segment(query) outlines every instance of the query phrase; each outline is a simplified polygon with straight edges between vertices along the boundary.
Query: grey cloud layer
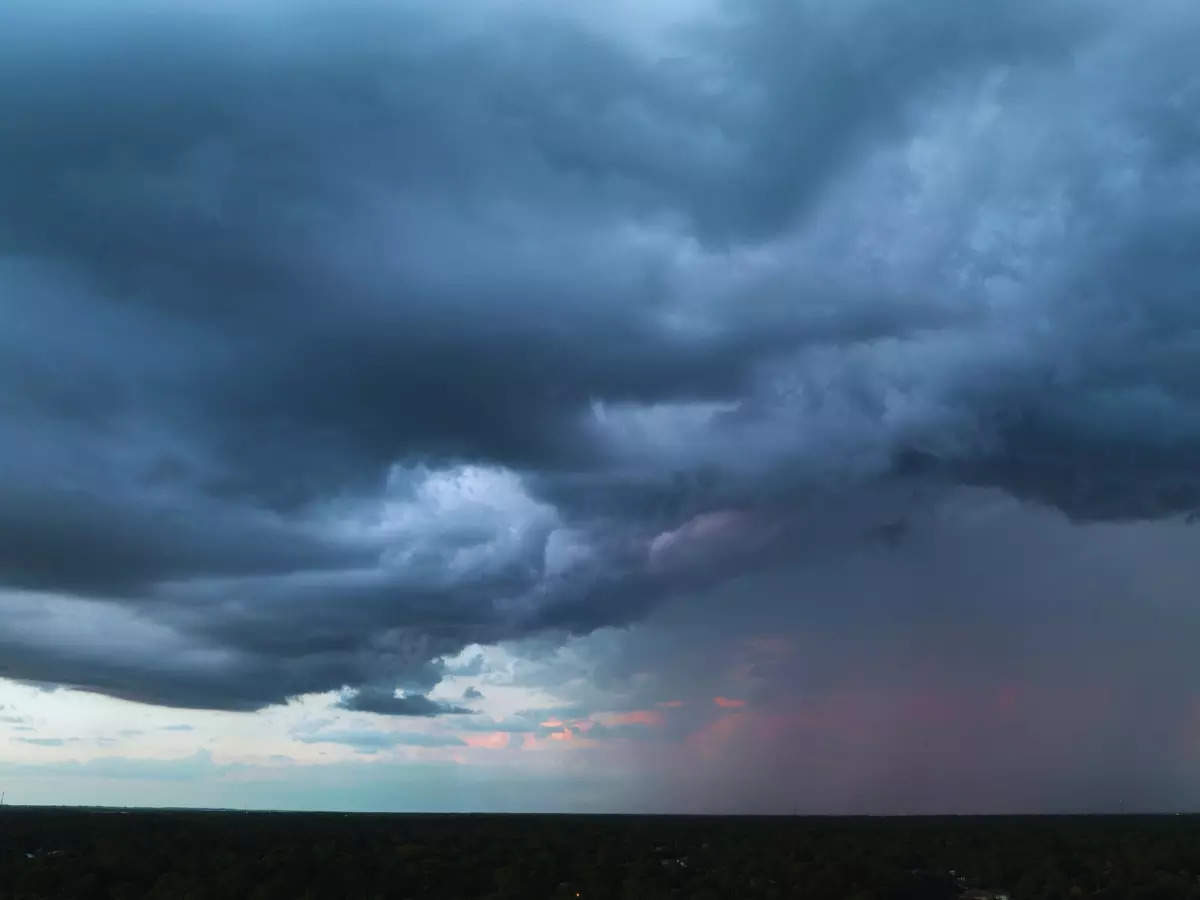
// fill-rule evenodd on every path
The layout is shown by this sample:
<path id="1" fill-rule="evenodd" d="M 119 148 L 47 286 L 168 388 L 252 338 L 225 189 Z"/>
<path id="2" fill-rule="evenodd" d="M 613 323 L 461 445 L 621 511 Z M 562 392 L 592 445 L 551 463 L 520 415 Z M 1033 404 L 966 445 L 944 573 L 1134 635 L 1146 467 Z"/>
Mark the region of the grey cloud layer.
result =
<path id="1" fill-rule="evenodd" d="M 470 643 L 513 639 L 545 629 L 581 631 L 642 616 L 664 593 L 777 561 L 834 534 L 845 543 L 902 520 L 912 485 L 961 482 L 999 487 L 1082 518 L 1160 518 L 1200 506 L 1196 245 L 1196 12 L 1164 1 L 1136 16 L 1108 3 L 840 4 L 745 3 L 674 37 L 658 59 L 560 15 L 483 12 L 468 24 L 417 4 L 192 12 L 53 13 L 21 3 L 0 14 L 0 543 L 3 674 L 172 705 L 251 709 L 300 693 L 351 687 L 378 712 L 402 713 L 443 675 L 439 660 Z M 848 510 L 830 529 L 813 523 L 825 507 Z"/>

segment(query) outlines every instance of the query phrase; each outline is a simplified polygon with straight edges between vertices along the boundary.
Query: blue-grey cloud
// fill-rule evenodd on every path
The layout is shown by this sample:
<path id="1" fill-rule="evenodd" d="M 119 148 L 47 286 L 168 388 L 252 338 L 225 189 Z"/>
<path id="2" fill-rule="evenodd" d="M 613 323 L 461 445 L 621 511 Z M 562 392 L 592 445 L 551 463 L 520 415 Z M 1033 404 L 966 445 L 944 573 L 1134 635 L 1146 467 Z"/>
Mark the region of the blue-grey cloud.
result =
<path id="1" fill-rule="evenodd" d="M 589 631 L 639 620 L 669 596 L 867 540 L 903 548 L 902 529 L 930 494 L 979 485 L 1059 509 L 1077 521 L 1164 519 L 1200 507 L 1196 278 L 1195 62 L 1200 13 L 1163 0 L 1135 12 L 1111 2 L 817 4 L 761 1 L 723 7 L 649 53 L 584 20 L 528 6 L 474 17 L 419 3 L 160 10 L 73 5 L 72 27 L 44 4 L 10 3 L 0 15 L 0 432 L 0 675 L 173 706 L 252 710 L 303 693 L 347 689 L 347 707 L 404 716 L 456 711 L 426 697 L 465 645 Z"/>

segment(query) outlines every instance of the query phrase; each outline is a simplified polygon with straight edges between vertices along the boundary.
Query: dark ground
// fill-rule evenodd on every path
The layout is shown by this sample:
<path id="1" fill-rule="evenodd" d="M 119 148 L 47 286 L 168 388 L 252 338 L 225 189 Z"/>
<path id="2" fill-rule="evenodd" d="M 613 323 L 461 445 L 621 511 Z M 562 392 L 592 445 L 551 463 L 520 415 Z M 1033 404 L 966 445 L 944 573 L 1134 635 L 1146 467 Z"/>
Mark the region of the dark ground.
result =
<path id="1" fill-rule="evenodd" d="M 0 898 L 305 898 L 646 898 L 805 898 L 809 900 L 934 900 L 957 897 L 970 887 L 1003 889 L 1015 900 L 1084 897 L 1140 900 L 1200 897 L 1200 816 L 1171 816 L 893 819 L 313 814 L 71 809 L 6 807 L 0 810 Z"/>

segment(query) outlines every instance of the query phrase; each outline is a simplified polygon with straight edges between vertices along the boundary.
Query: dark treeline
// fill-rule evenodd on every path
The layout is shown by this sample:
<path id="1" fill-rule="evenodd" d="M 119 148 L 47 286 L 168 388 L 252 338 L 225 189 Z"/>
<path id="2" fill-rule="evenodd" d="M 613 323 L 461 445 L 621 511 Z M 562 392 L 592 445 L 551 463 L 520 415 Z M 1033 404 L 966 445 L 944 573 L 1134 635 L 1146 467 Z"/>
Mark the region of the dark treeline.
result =
<path id="1" fill-rule="evenodd" d="M 308 814 L 169 811 L 119 811 L 6 807 L 0 811 L 0 898 L 342 898 L 674 898 L 805 898 L 809 900 L 950 900 L 978 887 L 1003 890 L 1014 900 L 1062 900 L 1074 897 L 1131 900 L 1200 899 L 1200 817 L 1172 816 L 896 819 Z"/>

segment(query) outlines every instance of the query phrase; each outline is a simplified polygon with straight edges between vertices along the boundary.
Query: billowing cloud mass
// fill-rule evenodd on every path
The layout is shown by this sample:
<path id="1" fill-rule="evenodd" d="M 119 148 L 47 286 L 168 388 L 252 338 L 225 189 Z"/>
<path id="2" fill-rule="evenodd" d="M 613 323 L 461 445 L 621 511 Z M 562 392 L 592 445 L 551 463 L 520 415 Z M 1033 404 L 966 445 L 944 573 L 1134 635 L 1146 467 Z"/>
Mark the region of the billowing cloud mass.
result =
<path id="1" fill-rule="evenodd" d="M 603 629 L 690 608 L 713 641 L 721 606 L 687 598 L 756 590 L 755 608 L 798 610 L 788 629 L 838 621 L 854 608 L 864 656 L 840 661 L 873 672 L 876 640 L 895 651 L 901 633 L 946 653 L 971 618 L 1011 637 L 1076 606 L 1080 561 L 1064 560 L 1061 586 L 1048 574 L 1032 598 L 1019 583 L 983 591 L 962 573 L 902 591 L 893 571 L 848 575 L 863 553 L 908 567 L 922 540 L 954 539 L 944 516 L 956 503 L 1019 499 L 1035 521 L 1145 534 L 1200 511 L 1200 8 L 1179 2 L 18 3 L 0 10 L 0 677 L 171 707 L 247 711 L 339 691 L 346 712 L 465 718 L 492 690 L 458 684 L 462 705 L 430 694 L 445 680 L 484 672 L 482 656 L 455 660 L 467 647 L 545 654 Z M 656 696 L 628 696 L 590 738 L 753 715 L 770 693 L 800 682 L 764 668 L 761 697 L 667 675 Z M 588 667 L 584 690 L 537 671 L 581 704 L 639 638 Z M 1094 652 L 1139 617 L 1137 598 L 1085 613 L 1109 624 Z M 966 653 L 939 676 L 974 684 L 987 665 Z M 663 632 L 658 663 L 687 669 Z M 1172 540 L 1178 554 L 1194 553 L 1192 531 Z"/>

